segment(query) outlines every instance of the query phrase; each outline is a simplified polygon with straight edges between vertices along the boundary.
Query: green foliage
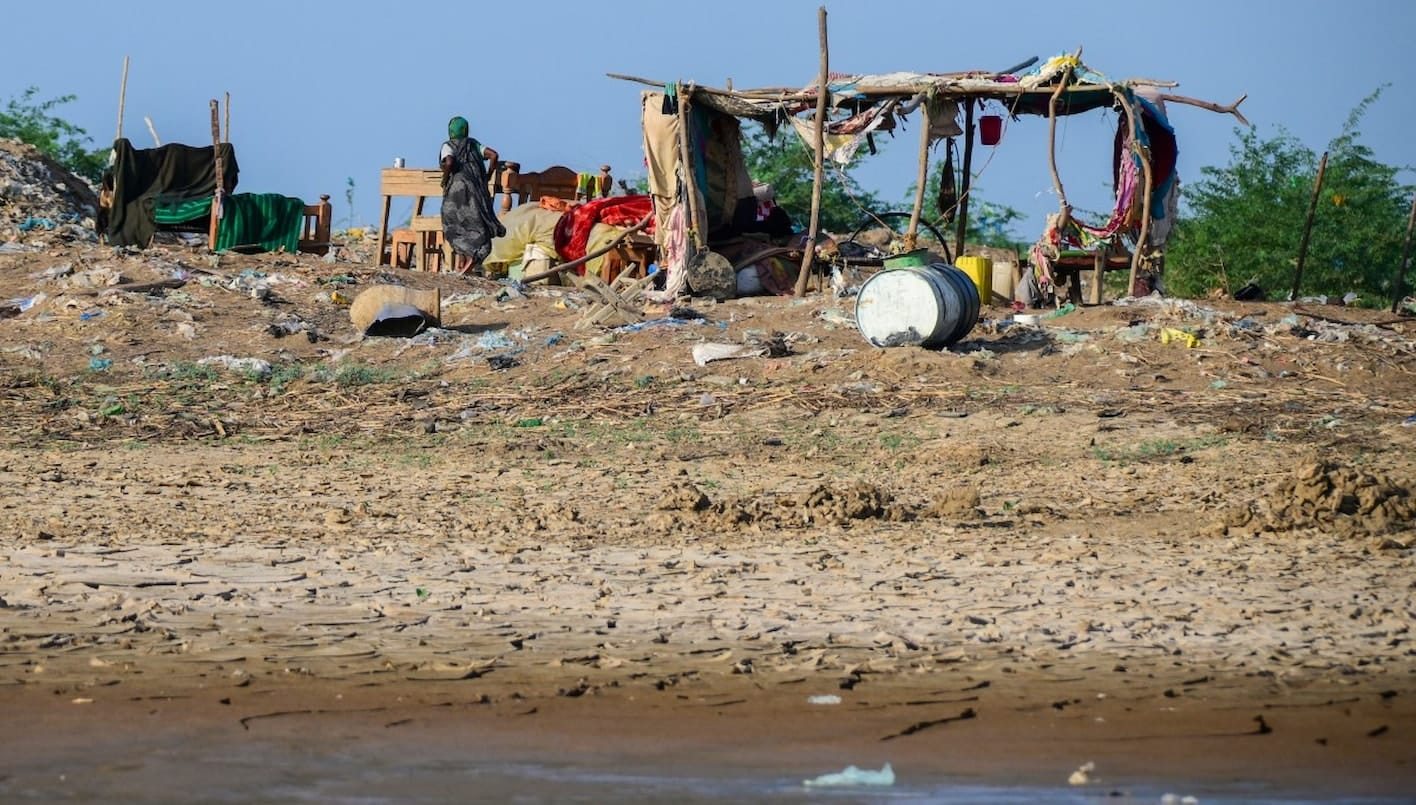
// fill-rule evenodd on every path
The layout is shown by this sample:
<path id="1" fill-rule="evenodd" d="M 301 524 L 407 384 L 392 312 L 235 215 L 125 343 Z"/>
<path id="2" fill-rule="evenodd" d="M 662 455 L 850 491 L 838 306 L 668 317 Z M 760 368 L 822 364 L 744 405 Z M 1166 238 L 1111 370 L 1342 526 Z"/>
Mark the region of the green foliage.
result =
<path id="1" fill-rule="evenodd" d="M 743 148 L 749 173 L 754 181 L 771 184 L 776 192 L 777 202 L 800 228 L 805 228 L 809 220 L 814 172 L 814 162 L 811 152 L 790 128 L 783 128 L 776 141 L 770 140 L 762 130 L 756 127 L 744 129 Z M 865 211 L 878 212 L 884 211 L 877 196 L 862 189 L 846 170 L 838 172 L 828 164 L 824 177 L 820 215 L 820 226 L 823 231 L 850 232 L 867 216 Z"/>
<path id="2" fill-rule="evenodd" d="M 38 87 L 29 87 L 17 98 L 11 97 L 0 113 L 0 137 L 16 139 L 34 146 L 73 173 L 95 182 L 99 181 L 107 161 L 107 149 L 91 152 L 84 147 L 91 140 L 83 129 L 52 114 L 53 109 L 76 100 L 74 95 L 67 95 L 43 101 L 37 100 Z"/>
<path id="3" fill-rule="evenodd" d="M 1284 298 L 1291 289 L 1299 246 L 1320 157 L 1282 128 L 1275 136 L 1265 139 L 1252 130 L 1239 132 L 1239 140 L 1231 149 L 1231 163 L 1223 168 L 1204 167 L 1201 180 L 1184 189 L 1185 213 L 1178 222 L 1167 251 L 1167 291 L 1178 296 L 1202 296 L 1215 287 L 1233 291 L 1254 280 L 1273 298 Z M 1366 303 L 1379 304 L 1391 298 L 1395 269 L 1400 253 L 1410 188 L 1397 181 L 1401 169 L 1376 161 L 1371 150 L 1358 141 L 1360 119 L 1381 94 L 1380 88 L 1356 105 L 1339 134 L 1328 146 L 1329 158 L 1316 212 L 1300 290 L 1301 295 L 1357 293 Z"/>

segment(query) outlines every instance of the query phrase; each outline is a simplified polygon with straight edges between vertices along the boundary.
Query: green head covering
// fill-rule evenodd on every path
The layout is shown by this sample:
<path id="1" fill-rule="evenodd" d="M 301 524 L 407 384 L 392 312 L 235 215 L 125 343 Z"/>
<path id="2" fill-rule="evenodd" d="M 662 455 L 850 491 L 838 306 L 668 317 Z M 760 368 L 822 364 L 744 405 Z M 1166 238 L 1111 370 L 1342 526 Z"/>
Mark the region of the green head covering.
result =
<path id="1" fill-rule="evenodd" d="M 459 115 L 449 120 L 448 129 L 450 139 L 454 139 L 463 138 L 468 136 L 469 126 L 468 121 Z"/>

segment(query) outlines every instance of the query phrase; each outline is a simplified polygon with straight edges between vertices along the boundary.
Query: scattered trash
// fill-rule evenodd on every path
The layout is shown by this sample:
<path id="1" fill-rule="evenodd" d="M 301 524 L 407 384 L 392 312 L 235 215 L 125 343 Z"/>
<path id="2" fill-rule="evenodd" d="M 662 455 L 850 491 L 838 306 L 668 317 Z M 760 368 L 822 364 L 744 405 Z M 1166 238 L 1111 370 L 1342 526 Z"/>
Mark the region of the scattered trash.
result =
<path id="1" fill-rule="evenodd" d="M 887 762 L 879 771 L 865 770 L 860 769 L 853 765 L 847 767 L 841 772 L 825 774 L 812 779 L 803 781 L 803 785 L 807 787 L 881 786 L 893 786 L 895 782 L 895 776 L 891 764 Z"/>
<path id="2" fill-rule="evenodd" d="M 339 291 L 335 291 L 330 294 L 330 301 L 334 304 L 340 306 L 347 306 L 352 304 L 353 298 Z M 259 292 L 259 289 L 252 289 L 253 294 Z"/>
<path id="3" fill-rule="evenodd" d="M 107 417 L 113 417 L 125 413 L 125 406 L 121 403 L 115 403 L 100 409 L 100 414 Z"/>
<path id="4" fill-rule="evenodd" d="M 86 321 L 103 316 L 105 312 L 102 310 L 89 310 L 91 311 L 86 311 L 80 314 L 80 320 Z"/>
<path id="5" fill-rule="evenodd" d="M 489 356 L 486 360 L 490 368 L 495 371 L 499 371 L 515 367 L 519 365 L 519 361 L 511 355 L 507 354 Z"/>
<path id="6" fill-rule="evenodd" d="M 220 355 L 201 358 L 197 361 L 198 365 L 209 366 L 214 365 L 221 366 L 230 371 L 264 379 L 269 377 L 272 373 L 272 365 L 267 361 L 259 358 L 239 357 L 228 355 Z"/>
<path id="7" fill-rule="evenodd" d="M 1160 335 L 1160 340 L 1162 344 L 1169 344 L 1173 342 L 1182 343 L 1187 348 L 1195 348 L 1201 345 L 1200 339 L 1194 335 L 1185 331 L 1174 328 L 1162 328 Z"/>
<path id="8" fill-rule="evenodd" d="M 563 334 L 559 333 L 556 333 L 547 337 L 544 342 L 546 346 L 555 346 L 562 342 L 564 338 Z"/>
<path id="9" fill-rule="evenodd" d="M 846 313 L 835 308 L 825 308 L 818 313 L 818 317 L 829 324 L 839 326 L 847 327 L 850 329 L 859 329 L 854 316 Z"/>
<path id="10" fill-rule="evenodd" d="M 808 697 L 808 703 L 814 705 L 836 705 L 841 703 L 841 697 L 837 695 L 828 694 L 826 695 L 814 695 Z M 780 444 L 780 438 L 778 441 Z"/>
<path id="11" fill-rule="evenodd" d="M 1095 771 L 1095 764 L 1092 762 L 1087 762 L 1080 767 L 1069 776 L 1068 781 L 1070 785 L 1077 786 L 1086 785 L 1092 782 L 1091 773 Z"/>
<path id="12" fill-rule="evenodd" d="M 1165 793 L 1160 800 L 1161 805 L 1198 805 L 1199 801 L 1197 797 L 1189 795 L 1182 796 L 1172 793 Z"/>
<path id="13" fill-rule="evenodd" d="M 55 222 L 51 219 L 43 217 L 38 218 L 31 216 L 17 226 L 20 232 L 28 232 L 36 229 L 53 230 L 56 226 Z"/>
<path id="14" fill-rule="evenodd" d="M 441 299 L 439 290 L 422 291 L 396 285 L 376 285 L 360 293 L 350 306 L 350 318 L 357 330 L 367 336 L 410 337 L 418 334 L 426 328 L 440 326 Z"/>
<path id="15" fill-rule="evenodd" d="M 504 331 L 496 330 L 489 330 L 481 333 L 478 337 L 476 343 L 477 347 L 484 350 L 491 350 L 511 348 L 515 346 L 515 342 L 508 338 Z"/>
<path id="16" fill-rule="evenodd" d="M 767 354 L 768 348 L 747 345 L 716 343 L 702 343 L 694 345 L 692 351 L 694 362 L 699 366 L 704 366 L 713 361 L 753 357 L 760 357 Z"/>
<path id="17" fill-rule="evenodd" d="M 1070 302 L 1063 305 L 1059 308 L 1055 310 L 1043 315 L 1043 319 L 1053 319 L 1058 318 L 1067 314 L 1073 312 L 1077 309 L 1075 305 Z"/>
<path id="18" fill-rule="evenodd" d="M 1401 423 L 1403 427 L 1407 427 L 1416 426 L 1416 413 L 1404 419 Z"/>
<path id="19" fill-rule="evenodd" d="M 1266 301 L 1266 295 L 1262 288 L 1258 286 L 1255 282 L 1251 281 L 1233 293 L 1233 298 L 1237 301 Z"/>
<path id="20" fill-rule="evenodd" d="M 99 372 L 106 371 L 111 368 L 113 362 L 112 359 L 94 357 L 90 359 L 89 368 L 92 371 Z"/>

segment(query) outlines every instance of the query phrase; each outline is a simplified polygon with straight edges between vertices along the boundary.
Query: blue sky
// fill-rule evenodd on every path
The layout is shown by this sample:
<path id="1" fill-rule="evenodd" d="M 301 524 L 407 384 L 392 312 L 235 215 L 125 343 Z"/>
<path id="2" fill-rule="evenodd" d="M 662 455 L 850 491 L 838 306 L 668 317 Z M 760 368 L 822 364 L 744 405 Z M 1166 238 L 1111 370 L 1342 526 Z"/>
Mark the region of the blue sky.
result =
<path id="1" fill-rule="evenodd" d="M 608 162 L 619 179 L 643 174 L 636 85 L 605 78 L 607 71 L 720 86 L 802 86 L 814 80 L 818 62 L 815 0 L 577 3 L 351 2 L 121 3 L 81 0 L 58 6 L 36 3 L 7 4 L 0 58 L 0 101 L 37 85 L 43 97 L 78 95 L 60 114 L 88 130 L 95 144 L 107 144 L 115 132 L 122 61 L 131 56 L 124 133 L 140 146 L 152 144 L 142 118 L 151 117 L 163 142 L 209 143 L 208 100 L 232 93 L 232 132 L 241 166 L 241 190 L 333 197 L 340 225 L 351 215 L 344 196 L 347 178 L 355 180 L 355 223 L 377 224 L 379 170 L 397 158 L 432 167 L 450 115 L 468 116 L 475 136 L 532 171 L 555 163 L 586 171 Z M 1392 84 L 1362 125 L 1365 141 L 1388 164 L 1416 166 L 1416 81 L 1404 57 L 1416 35 L 1416 4 L 1399 0 L 1198 0 L 1169 4 L 1084 0 L 1061 2 L 958 3 L 922 0 L 828 2 L 832 70 L 854 72 L 988 70 L 1083 47 L 1083 61 L 1110 76 L 1179 80 L 1178 93 L 1225 103 L 1247 92 L 1243 111 L 1265 136 L 1281 125 L 1318 151 L 1337 133 L 1352 106 L 1381 84 Z M 1011 124 L 1001 147 L 976 151 L 981 197 L 1015 206 L 1030 217 L 1014 233 L 1030 240 L 1056 203 L 1047 168 L 1045 119 L 1026 118 Z M 1097 112 L 1065 120 L 1059 127 L 1064 185 L 1075 205 L 1089 210 L 1109 209 L 1109 146 L 1115 119 Z M 1179 140 L 1181 181 L 1198 178 L 1200 166 L 1226 164 L 1237 121 L 1202 110 L 1171 106 Z M 914 178 L 915 136 L 905 132 L 857 171 L 859 181 L 888 200 L 902 199 Z M 394 216 L 407 215 L 408 203 L 395 203 Z"/>

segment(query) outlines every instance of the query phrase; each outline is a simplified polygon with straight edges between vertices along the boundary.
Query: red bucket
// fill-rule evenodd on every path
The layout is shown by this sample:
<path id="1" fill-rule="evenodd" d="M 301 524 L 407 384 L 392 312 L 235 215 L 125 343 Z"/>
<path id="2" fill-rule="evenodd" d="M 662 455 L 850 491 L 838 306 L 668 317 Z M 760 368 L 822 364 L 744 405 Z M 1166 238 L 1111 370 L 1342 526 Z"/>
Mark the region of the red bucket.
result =
<path id="1" fill-rule="evenodd" d="M 988 146 L 997 145 L 1001 139 L 1003 118 L 997 115 L 983 115 L 979 120 L 980 139 L 982 144 Z"/>

